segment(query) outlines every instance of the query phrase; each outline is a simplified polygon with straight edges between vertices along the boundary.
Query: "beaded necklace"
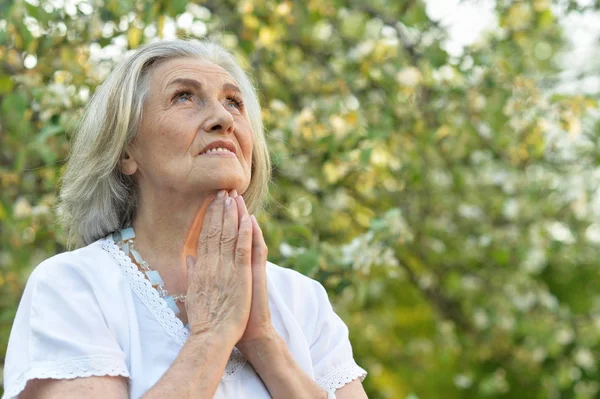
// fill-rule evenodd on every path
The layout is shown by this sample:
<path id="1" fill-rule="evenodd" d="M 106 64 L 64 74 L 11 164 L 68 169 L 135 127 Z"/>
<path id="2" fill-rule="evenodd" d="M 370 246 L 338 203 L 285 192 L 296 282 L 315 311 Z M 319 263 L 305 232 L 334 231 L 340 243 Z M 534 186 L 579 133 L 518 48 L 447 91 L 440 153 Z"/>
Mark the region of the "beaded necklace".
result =
<path id="1" fill-rule="evenodd" d="M 138 266 L 150 282 L 152 287 L 156 289 L 160 297 L 165 300 L 169 308 L 172 309 L 177 317 L 181 317 L 181 312 L 177 304 L 177 302 L 185 303 L 186 294 L 169 295 L 164 283 L 164 281 L 157 270 L 152 269 L 149 264 L 145 261 L 135 247 L 135 233 L 131 226 L 113 234 L 114 243 L 123 251 L 125 255 L 133 257 Z"/>

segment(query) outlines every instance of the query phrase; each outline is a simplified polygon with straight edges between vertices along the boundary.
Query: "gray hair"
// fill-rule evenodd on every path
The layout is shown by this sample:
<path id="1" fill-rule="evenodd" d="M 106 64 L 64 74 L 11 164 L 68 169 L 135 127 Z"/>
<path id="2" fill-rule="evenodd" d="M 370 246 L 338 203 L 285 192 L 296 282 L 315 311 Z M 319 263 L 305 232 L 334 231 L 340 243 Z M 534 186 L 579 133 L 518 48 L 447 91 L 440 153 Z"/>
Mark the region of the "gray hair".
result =
<path id="1" fill-rule="evenodd" d="M 105 81 L 95 92 L 86 108 L 82 119 L 77 128 L 59 194 L 58 213 L 61 222 L 66 229 L 69 245 L 86 245 L 132 223 L 136 211 L 137 195 L 133 179 L 120 171 L 119 164 L 127 147 L 137 134 L 141 122 L 143 105 L 149 90 L 151 73 L 158 64 L 170 59 L 184 57 L 197 57 L 211 62 L 227 70 L 240 86 L 253 134 L 252 176 L 249 186 L 243 195 L 250 213 L 256 213 L 261 209 L 268 190 L 271 168 L 261 115 L 261 110 L 255 88 L 248 76 L 235 60 L 232 54 L 216 43 L 196 40 L 173 40 L 156 42 L 143 46 L 113 69 Z"/>

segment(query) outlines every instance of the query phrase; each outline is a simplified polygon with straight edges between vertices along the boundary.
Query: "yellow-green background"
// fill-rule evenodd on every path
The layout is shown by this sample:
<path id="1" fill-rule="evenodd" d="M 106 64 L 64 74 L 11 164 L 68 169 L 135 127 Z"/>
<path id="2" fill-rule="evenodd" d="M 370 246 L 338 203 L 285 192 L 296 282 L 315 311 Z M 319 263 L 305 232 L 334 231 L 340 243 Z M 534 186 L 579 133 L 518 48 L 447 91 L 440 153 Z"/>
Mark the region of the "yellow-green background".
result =
<path id="1" fill-rule="evenodd" d="M 496 1 L 497 26 L 458 56 L 449 55 L 442 45 L 448 31 L 428 17 L 422 0 L 205 1 L 194 4 L 181 0 L 0 1 L 0 354 L 3 358 L 16 307 L 29 273 L 42 260 L 64 249 L 64 232 L 52 222 L 57 186 L 69 147 L 69 136 L 89 95 L 127 51 L 162 36 L 212 37 L 238 53 L 258 85 L 274 166 L 271 200 L 261 218 L 273 262 L 298 270 L 324 283 L 337 310 L 349 326 L 357 362 L 370 372 L 364 384 L 370 398 L 595 398 L 599 391 L 600 322 L 599 227 L 597 192 L 600 155 L 597 93 L 563 93 L 553 90 L 568 62 L 558 63 L 567 46 L 564 18 L 599 7 L 595 1 Z M 589 59 L 591 74 L 600 72 L 600 60 Z"/>

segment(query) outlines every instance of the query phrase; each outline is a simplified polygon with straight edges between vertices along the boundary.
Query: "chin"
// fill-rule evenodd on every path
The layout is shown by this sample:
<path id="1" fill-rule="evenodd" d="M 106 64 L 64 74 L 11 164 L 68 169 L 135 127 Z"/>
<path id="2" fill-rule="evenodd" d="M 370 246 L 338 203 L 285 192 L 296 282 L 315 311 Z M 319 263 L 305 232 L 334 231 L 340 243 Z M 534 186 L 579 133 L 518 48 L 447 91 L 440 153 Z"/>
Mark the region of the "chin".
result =
<path id="1" fill-rule="evenodd" d="M 235 189 L 240 195 L 245 192 L 249 185 L 249 180 L 244 178 L 237 177 L 233 177 L 218 179 L 210 179 L 213 181 L 205 181 L 203 185 L 203 189 L 211 191 L 214 190 L 231 190 Z"/>

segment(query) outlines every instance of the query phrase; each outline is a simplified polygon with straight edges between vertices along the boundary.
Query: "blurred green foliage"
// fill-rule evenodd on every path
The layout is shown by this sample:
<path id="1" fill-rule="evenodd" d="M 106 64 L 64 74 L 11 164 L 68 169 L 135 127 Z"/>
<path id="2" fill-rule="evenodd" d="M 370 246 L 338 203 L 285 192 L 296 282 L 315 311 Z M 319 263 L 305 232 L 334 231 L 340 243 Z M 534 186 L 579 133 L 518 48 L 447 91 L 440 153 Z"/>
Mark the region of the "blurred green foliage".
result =
<path id="1" fill-rule="evenodd" d="M 78 1 L 19 0 L 0 3 L 0 351 L 4 351 L 18 301 L 29 273 L 40 261 L 64 249 L 64 234 L 52 219 L 57 184 L 69 147 L 69 134 L 87 99 L 115 63 L 141 44 L 165 36 L 214 38 L 238 53 L 258 84 L 275 170 L 269 207 L 261 217 L 273 262 L 296 269 L 325 283 L 337 310 L 349 325 L 357 361 L 370 372 L 364 384 L 371 398 L 599 398 L 600 312 L 598 244 L 600 237 L 597 166 L 600 162 L 599 96 L 555 93 L 542 83 L 555 81 L 561 70 L 556 57 L 566 46 L 561 20 L 571 13 L 599 7 L 598 2 L 497 1 L 495 10 L 500 26 L 458 56 L 450 56 L 442 46 L 448 32 L 428 17 L 422 0 L 204 1 L 194 5 L 185 1 L 98 0 Z"/>

